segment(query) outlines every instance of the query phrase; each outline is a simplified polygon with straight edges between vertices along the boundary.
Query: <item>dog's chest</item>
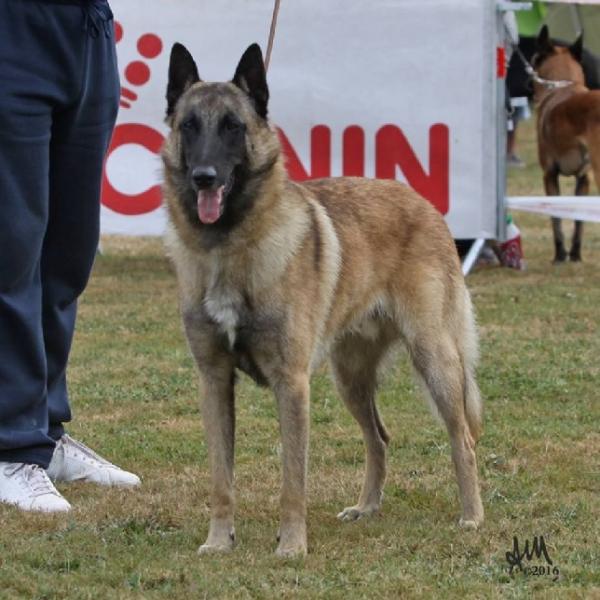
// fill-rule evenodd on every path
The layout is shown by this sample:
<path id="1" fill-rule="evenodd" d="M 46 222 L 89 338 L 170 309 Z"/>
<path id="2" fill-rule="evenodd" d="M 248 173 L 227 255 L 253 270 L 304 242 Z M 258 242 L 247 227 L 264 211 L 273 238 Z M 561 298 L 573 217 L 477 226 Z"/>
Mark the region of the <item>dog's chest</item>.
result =
<path id="1" fill-rule="evenodd" d="M 203 301 L 204 307 L 209 317 L 218 325 L 222 332 L 226 334 L 229 342 L 230 349 L 234 348 L 236 337 L 236 330 L 239 326 L 244 305 L 243 297 L 237 288 L 223 281 L 216 281 L 207 291 Z"/>
<path id="2" fill-rule="evenodd" d="M 235 288 L 227 285 L 215 285 L 207 291 L 204 301 L 204 309 L 210 318 L 227 338 L 229 348 L 235 359 L 235 366 L 247 374 L 258 384 L 264 386 L 268 384 L 265 376 L 255 359 L 253 349 L 261 340 L 265 332 L 273 329 L 273 321 L 250 310 L 247 298 Z"/>

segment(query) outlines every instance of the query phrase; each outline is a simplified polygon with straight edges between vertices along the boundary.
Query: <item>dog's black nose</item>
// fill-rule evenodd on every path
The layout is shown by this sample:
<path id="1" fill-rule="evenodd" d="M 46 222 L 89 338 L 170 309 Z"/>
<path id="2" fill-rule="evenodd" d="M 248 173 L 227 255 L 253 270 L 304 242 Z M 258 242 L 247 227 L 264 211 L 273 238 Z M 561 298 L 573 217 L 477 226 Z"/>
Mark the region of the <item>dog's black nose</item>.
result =
<path id="1" fill-rule="evenodd" d="M 195 167 L 192 172 L 192 178 L 194 182 L 200 189 L 204 189 L 209 188 L 214 185 L 217 176 L 216 169 L 211 166 L 202 166 L 198 167 Z"/>

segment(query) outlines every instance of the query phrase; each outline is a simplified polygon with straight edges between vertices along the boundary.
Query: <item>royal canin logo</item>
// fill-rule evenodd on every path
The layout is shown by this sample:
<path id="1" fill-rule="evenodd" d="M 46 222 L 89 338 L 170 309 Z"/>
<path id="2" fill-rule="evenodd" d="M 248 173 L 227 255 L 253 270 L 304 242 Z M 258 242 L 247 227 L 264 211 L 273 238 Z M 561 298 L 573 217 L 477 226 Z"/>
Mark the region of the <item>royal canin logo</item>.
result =
<path id="1" fill-rule="evenodd" d="M 393 124 L 383 124 L 375 134 L 375 177 L 386 179 L 395 179 L 399 170 L 404 176 L 408 184 L 429 201 L 444 215 L 449 212 L 449 172 L 450 162 L 449 129 L 446 124 L 436 123 L 429 127 L 429 152 L 427 169 L 422 165 L 401 128 Z M 278 129 L 290 177 L 296 181 L 331 176 L 332 156 L 332 134 L 329 126 L 321 124 L 310 128 L 310 170 L 305 167 L 283 130 Z M 153 33 L 145 33 L 137 39 L 136 46 L 139 57 L 125 65 L 123 77 L 127 84 L 121 86 L 120 110 L 128 110 L 139 98 L 138 90 L 148 83 L 152 75 L 151 64 L 163 51 L 164 45 L 160 37 Z M 160 185 L 153 185 L 139 194 L 133 195 L 121 192 L 112 185 L 105 171 L 102 184 L 102 203 L 108 208 L 122 215 L 142 215 L 156 210 L 162 203 Z M 153 154 L 158 154 L 164 141 L 163 133 L 143 123 L 120 123 L 115 128 L 109 148 L 107 158 L 120 147 L 129 144 L 140 145 Z M 365 176 L 365 131 L 360 125 L 353 124 L 346 127 L 342 134 L 342 176 Z M 115 21 L 115 33 L 117 44 L 122 40 L 124 33 L 123 26 Z"/>

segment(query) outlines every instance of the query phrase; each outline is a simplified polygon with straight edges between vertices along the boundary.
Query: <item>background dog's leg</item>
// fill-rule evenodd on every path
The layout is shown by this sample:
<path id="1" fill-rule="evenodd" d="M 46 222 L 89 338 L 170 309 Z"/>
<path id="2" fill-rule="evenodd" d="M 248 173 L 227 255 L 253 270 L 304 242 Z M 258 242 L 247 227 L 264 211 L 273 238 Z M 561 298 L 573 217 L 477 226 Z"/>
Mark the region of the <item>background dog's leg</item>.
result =
<path id="1" fill-rule="evenodd" d="M 555 249 L 554 263 L 565 262 L 567 255 L 564 244 L 564 237 L 562 231 L 561 222 L 561 218 L 551 217 Z M 546 195 L 551 196 L 556 196 L 560 195 L 558 176 L 558 170 L 555 168 L 552 169 L 544 173 L 544 186 Z"/>
<path id="2" fill-rule="evenodd" d="M 564 244 L 564 237 L 562 231 L 561 223 L 561 219 L 556 217 L 551 217 L 551 221 L 552 225 L 555 249 L 555 255 L 553 261 L 555 263 L 565 262 L 567 255 Z"/>
<path id="3" fill-rule="evenodd" d="M 331 354 L 331 362 L 338 390 L 345 404 L 360 426 L 362 431 L 366 450 L 366 467 L 363 485 L 357 504 L 346 508 L 338 514 L 338 518 L 345 521 L 357 520 L 364 516 L 368 516 L 379 510 L 382 498 L 382 492 L 386 474 L 386 448 L 389 441 L 389 436 L 379 416 L 375 402 L 377 367 L 388 345 L 384 342 L 354 335 L 350 335 L 337 342 Z"/>
<path id="4" fill-rule="evenodd" d="M 309 374 L 304 374 L 294 377 L 289 377 L 275 386 L 274 390 L 278 406 L 282 447 L 282 464 L 281 516 L 279 534 L 279 545 L 276 551 L 277 555 L 283 557 L 304 556 L 307 551 L 306 524 L 306 479 L 309 431 Z"/>
<path id="5" fill-rule="evenodd" d="M 202 400 L 202 412 L 211 473 L 211 516 L 208 536 L 206 541 L 199 549 L 199 553 L 232 550 L 234 542 L 234 504 L 233 481 L 234 445 L 235 426 L 233 369 L 224 371 L 221 377 L 215 377 L 216 373 L 204 379 L 204 396 Z"/>
<path id="6" fill-rule="evenodd" d="M 476 384 L 469 380 L 471 374 L 464 369 L 457 345 L 448 333 L 430 330 L 414 338 L 409 347 L 415 368 L 423 379 L 433 401 L 444 421 L 450 437 L 452 458 L 457 476 L 462 509 L 462 514 L 459 524 L 466 528 L 476 528 L 483 520 L 483 509 L 479 489 L 475 447 L 479 427 L 474 418 L 468 419 L 466 412 L 469 408 L 469 402 L 479 402 L 465 396 L 476 392 Z M 469 421 L 474 422 L 470 428 Z"/>
<path id="7" fill-rule="evenodd" d="M 571 261 L 581 261 L 581 249 L 583 230 L 583 221 L 575 221 L 574 231 L 571 248 L 569 255 Z M 589 195 L 589 177 L 585 174 L 577 177 L 576 182 L 575 195 Z"/>

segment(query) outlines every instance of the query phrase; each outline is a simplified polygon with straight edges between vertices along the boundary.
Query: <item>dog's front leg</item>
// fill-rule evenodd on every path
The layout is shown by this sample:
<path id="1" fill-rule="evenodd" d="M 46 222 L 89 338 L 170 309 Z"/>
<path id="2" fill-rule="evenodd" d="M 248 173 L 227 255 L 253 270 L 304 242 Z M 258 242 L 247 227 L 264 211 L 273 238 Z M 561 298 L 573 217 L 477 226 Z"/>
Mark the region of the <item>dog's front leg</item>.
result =
<path id="1" fill-rule="evenodd" d="M 198 310 L 192 303 L 191 308 L 181 310 L 187 339 L 199 371 L 201 387 L 201 408 L 211 476 L 210 504 L 211 508 L 210 524 L 207 540 L 199 549 L 199 553 L 231 551 L 234 544 L 234 509 L 233 476 L 235 421 L 234 390 L 234 366 L 233 357 L 224 342 L 224 336 L 202 310 Z"/>
<path id="2" fill-rule="evenodd" d="M 282 469 L 281 514 L 279 534 L 279 545 L 275 553 L 282 557 L 293 557 L 304 556 L 307 551 L 306 522 L 306 484 L 309 426 L 309 375 L 288 378 L 276 387 L 275 392 L 278 406 L 282 447 Z"/>
<path id="3" fill-rule="evenodd" d="M 199 548 L 199 553 L 231 551 L 234 544 L 234 507 L 233 476 L 235 423 L 233 369 L 221 373 L 221 377 L 203 376 L 203 388 L 202 411 L 211 475 L 211 492 L 210 496 L 211 512 L 209 531 L 206 542 Z"/>

